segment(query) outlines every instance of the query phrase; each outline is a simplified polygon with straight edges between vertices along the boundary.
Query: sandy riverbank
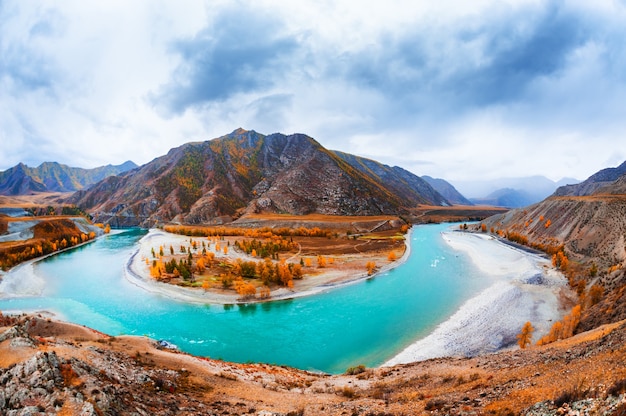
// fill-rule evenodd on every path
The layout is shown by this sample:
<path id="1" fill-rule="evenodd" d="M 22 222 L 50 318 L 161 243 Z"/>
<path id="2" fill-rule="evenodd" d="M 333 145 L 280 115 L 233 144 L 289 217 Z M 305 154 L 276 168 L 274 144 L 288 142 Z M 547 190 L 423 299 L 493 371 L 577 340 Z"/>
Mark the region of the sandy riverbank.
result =
<path id="1" fill-rule="evenodd" d="M 305 275 L 304 279 L 294 281 L 294 289 L 276 288 L 271 291 L 271 297 L 267 299 L 255 299 L 243 301 L 239 300 L 239 295 L 232 291 L 212 289 L 208 290 L 187 288 L 157 281 L 150 276 L 148 267 L 145 262 L 146 257 L 150 260 L 152 248 L 162 246 L 167 247 L 171 245 L 175 247 L 189 242 L 189 237 L 169 233 L 156 229 L 151 229 L 148 234 L 140 240 L 138 248 L 131 256 L 125 268 L 125 276 L 132 283 L 148 291 L 182 301 L 194 303 L 229 304 L 284 300 L 313 295 L 361 281 L 386 272 L 404 263 L 410 254 L 410 230 L 405 239 L 405 250 L 403 256 L 391 263 L 387 261 L 385 252 L 381 254 L 376 258 L 371 258 L 378 264 L 384 264 L 374 275 L 368 276 L 364 267 L 328 267 L 322 271 L 318 269 L 314 275 Z M 246 260 L 259 260 L 236 250 L 229 250 L 228 254 L 216 253 L 221 258 L 232 260 L 239 258 Z M 357 254 L 344 257 L 345 261 L 349 257 L 356 258 Z M 336 264 L 341 262 L 341 256 L 337 256 Z"/>
<path id="2" fill-rule="evenodd" d="M 516 337 L 525 322 L 530 321 L 536 329 L 533 339 L 537 339 L 548 331 L 553 322 L 562 318 L 564 311 L 559 302 L 560 292 L 568 290 L 566 279 L 552 267 L 547 259 L 507 245 L 487 235 L 454 231 L 442 232 L 442 237 L 452 248 L 469 256 L 473 264 L 493 283 L 475 297 L 465 302 L 456 313 L 436 328 L 432 333 L 410 345 L 383 366 L 389 366 L 447 356 L 474 356 L 480 354 L 493 352 L 515 343 Z"/>

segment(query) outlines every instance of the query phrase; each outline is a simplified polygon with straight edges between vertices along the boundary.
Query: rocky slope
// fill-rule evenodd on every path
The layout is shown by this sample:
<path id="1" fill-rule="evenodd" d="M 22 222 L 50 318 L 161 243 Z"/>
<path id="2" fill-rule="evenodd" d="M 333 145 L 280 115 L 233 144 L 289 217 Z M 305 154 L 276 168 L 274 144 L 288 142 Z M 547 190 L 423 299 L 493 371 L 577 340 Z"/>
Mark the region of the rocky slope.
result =
<path id="1" fill-rule="evenodd" d="M 338 156 L 366 176 L 372 181 L 382 184 L 395 195 L 402 195 L 403 199 L 411 201 L 411 205 L 415 205 L 420 203 L 425 204 L 441 206 L 447 206 L 452 204 L 427 181 L 398 166 L 391 167 L 370 159 L 364 158 L 338 151 L 332 152 Z"/>
<path id="2" fill-rule="evenodd" d="M 562 187 L 552 196 L 537 204 L 491 217 L 483 221 L 487 229 L 501 230 L 516 233 L 528 239 L 529 243 L 555 247 L 563 245 L 565 253 L 569 260 L 567 273 L 573 283 L 583 281 L 586 292 L 594 285 L 599 285 L 603 291 L 602 301 L 585 311 L 580 328 L 589 328 L 604 323 L 626 318 L 626 297 L 624 293 L 626 286 L 626 196 L 625 192 L 626 173 L 618 174 L 626 165 L 624 164 L 618 168 L 604 170 L 594 175 L 579 185 Z"/>
<path id="3" fill-rule="evenodd" d="M 298 134 L 287 136 L 280 134 L 265 136 L 256 132 L 239 129 L 230 134 L 214 140 L 186 144 L 132 172 L 103 180 L 88 190 L 76 193 L 69 201 L 91 212 L 98 222 L 108 222 L 116 226 L 142 225 L 147 226 L 170 221 L 193 224 L 229 222 L 245 213 L 263 212 L 297 214 L 366 215 L 397 214 L 405 212 L 405 208 L 422 203 L 437 205 L 446 204 L 445 199 L 418 177 L 399 168 L 393 168 L 359 158 L 331 152 L 306 135 Z"/>
<path id="4" fill-rule="evenodd" d="M 109 176 L 116 175 L 138 167 L 133 162 L 128 161 L 118 166 L 108 165 L 90 169 L 86 169 L 71 167 L 54 162 L 45 162 L 33 169 L 21 163 L 12 168 L 0 173 L 0 195 L 24 195 L 36 192 L 70 192 L 85 188 Z"/>
<path id="5" fill-rule="evenodd" d="M 237 364 L 194 357 L 158 348 L 156 342 L 140 337 L 111 337 L 83 327 L 52 321 L 39 316 L 3 317 L 0 313 L 0 415 L 232 415 L 367 415 L 376 416 L 432 414 L 499 415 L 518 414 L 541 415 L 563 415 L 573 408 L 584 414 L 622 414 L 626 409 L 626 327 L 623 322 L 603 327 L 551 345 L 472 358 L 445 358 L 388 368 L 370 369 L 354 367 L 349 374 L 333 376 L 262 364 Z"/>
<path id="6" fill-rule="evenodd" d="M 555 196 L 582 196 L 591 195 L 600 188 L 607 186 L 612 186 L 614 182 L 624 175 L 626 172 L 626 161 L 619 166 L 614 168 L 607 168 L 600 171 L 591 176 L 587 179 L 579 184 L 562 186 L 555 191 Z M 605 191 L 604 191 L 604 193 L 610 193 Z"/>
<path id="7" fill-rule="evenodd" d="M 443 179 L 437 178 L 433 178 L 429 176 L 421 176 L 427 182 L 451 203 L 455 205 L 473 205 L 471 201 L 466 198 L 451 184 Z"/>

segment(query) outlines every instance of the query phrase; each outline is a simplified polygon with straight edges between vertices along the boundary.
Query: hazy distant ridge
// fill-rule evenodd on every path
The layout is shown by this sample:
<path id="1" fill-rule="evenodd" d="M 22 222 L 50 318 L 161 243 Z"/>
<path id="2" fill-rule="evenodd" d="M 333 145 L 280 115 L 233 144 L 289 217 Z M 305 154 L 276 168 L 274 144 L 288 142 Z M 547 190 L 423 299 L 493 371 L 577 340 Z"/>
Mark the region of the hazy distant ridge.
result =
<path id="1" fill-rule="evenodd" d="M 133 169 L 138 166 L 130 160 L 120 165 L 108 165 L 90 169 L 72 167 L 54 162 L 45 162 L 34 168 L 29 167 L 22 163 L 0 173 L 0 194 L 12 196 L 29 194 L 35 192 L 71 192 L 85 188 L 109 176 L 117 175 Z"/>
<path id="2" fill-rule="evenodd" d="M 445 180 L 440 178 L 433 178 L 426 175 L 421 177 L 450 202 L 455 205 L 473 205 L 471 201 L 470 201 L 457 190 L 452 184 Z"/>

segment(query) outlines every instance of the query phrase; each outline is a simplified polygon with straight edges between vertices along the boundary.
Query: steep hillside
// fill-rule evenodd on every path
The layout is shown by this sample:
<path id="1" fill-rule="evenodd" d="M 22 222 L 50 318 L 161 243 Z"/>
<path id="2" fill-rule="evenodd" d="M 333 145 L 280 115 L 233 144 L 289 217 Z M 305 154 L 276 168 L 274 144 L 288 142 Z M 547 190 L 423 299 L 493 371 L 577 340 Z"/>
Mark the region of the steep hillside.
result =
<path id="1" fill-rule="evenodd" d="M 395 214 L 403 212 L 405 208 L 421 203 L 444 204 L 446 200 L 428 186 L 429 195 L 423 195 L 411 187 L 416 176 L 402 170 L 374 163 L 389 183 L 381 182 L 378 175 L 358 169 L 337 154 L 324 148 L 312 138 L 301 134 L 287 136 L 280 134 L 265 136 L 256 132 L 239 129 L 226 136 L 205 142 L 189 143 L 175 149 L 136 170 L 120 176 L 107 178 L 86 191 L 79 191 L 68 201 L 90 211 L 99 222 L 108 222 L 115 226 L 144 225 L 173 221 L 193 224 L 228 222 L 246 213 L 266 212 L 295 214 L 366 215 Z"/>
<path id="2" fill-rule="evenodd" d="M 431 186 L 451 203 L 455 205 L 473 205 L 471 201 L 466 198 L 451 184 L 443 179 L 437 178 L 433 178 L 429 176 L 422 176 L 421 178 L 431 185 Z"/>
<path id="3" fill-rule="evenodd" d="M 391 167 L 370 159 L 365 158 L 337 151 L 332 152 L 347 162 L 353 167 L 368 177 L 371 181 L 382 184 L 394 194 L 400 197 L 404 200 L 409 201 L 411 205 L 422 204 L 431 204 L 443 206 L 450 205 L 450 202 L 440 193 L 431 186 L 428 182 L 406 170 L 397 166 Z"/>
<path id="4" fill-rule="evenodd" d="M 580 188 L 568 187 L 567 192 L 591 194 L 583 196 L 571 195 L 550 197 L 540 203 L 491 217 L 482 222 L 487 230 L 498 231 L 516 241 L 525 240 L 531 245 L 557 248 L 561 246 L 568 260 L 565 272 L 581 293 L 591 299 L 591 287 L 597 285 L 595 300 L 590 301 L 592 307 L 585 311 L 581 325 L 582 329 L 594 327 L 600 324 L 626 318 L 626 196 L 625 192 L 626 177 L 625 173 L 610 182 L 606 179 L 615 178 L 615 170 L 604 170 L 594 175 L 581 184 Z"/>
<path id="5" fill-rule="evenodd" d="M 581 196 L 590 195 L 600 188 L 610 185 L 626 173 L 626 161 L 617 167 L 604 169 L 594 174 L 584 181 L 578 184 L 562 186 L 555 191 L 555 196 Z"/>
<path id="6" fill-rule="evenodd" d="M 109 176 L 116 175 L 137 167 L 133 162 L 129 161 L 117 166 L 108 165 L 90 169 L 75 168 L 54 162 L 45 162 L 35 168 L 31 168 L 21 163 L 12 168 L 0 173 L 0 195 L 24 195 L 36 192 L 69 192 L 85 188 Z"/>

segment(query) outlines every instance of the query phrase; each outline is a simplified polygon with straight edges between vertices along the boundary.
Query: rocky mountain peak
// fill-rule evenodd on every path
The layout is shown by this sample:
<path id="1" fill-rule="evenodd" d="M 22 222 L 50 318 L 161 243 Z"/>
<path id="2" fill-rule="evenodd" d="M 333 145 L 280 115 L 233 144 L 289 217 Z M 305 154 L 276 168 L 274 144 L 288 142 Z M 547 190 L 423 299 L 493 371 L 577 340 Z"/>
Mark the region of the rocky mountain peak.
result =
<path id="1" fill-rule="evenodd" d="M 314 139 L 304 134 L 285 135 L 277 132 L 266 136 L 254 131 L 238 128 L 229 134 L 212 140 L 186 144 L 172 150 L 163 156 L 122 177 L 102 182 L 73 196 L 70 201 L 94 213 L 99 221 L 111 221 L 115 225 L 151 225 L 158 222 L 177 221 L 188 223 L 219 223 L 233 220 L 246 213 L 267 212 L 298 214 L 318 213 L 336 215 L 365 215 L 396 214 L 417 204 L 448 205 L 447 201 L 422 179 L 403 169 L 391 167 L 355 156 L 329 151 Z"/>

